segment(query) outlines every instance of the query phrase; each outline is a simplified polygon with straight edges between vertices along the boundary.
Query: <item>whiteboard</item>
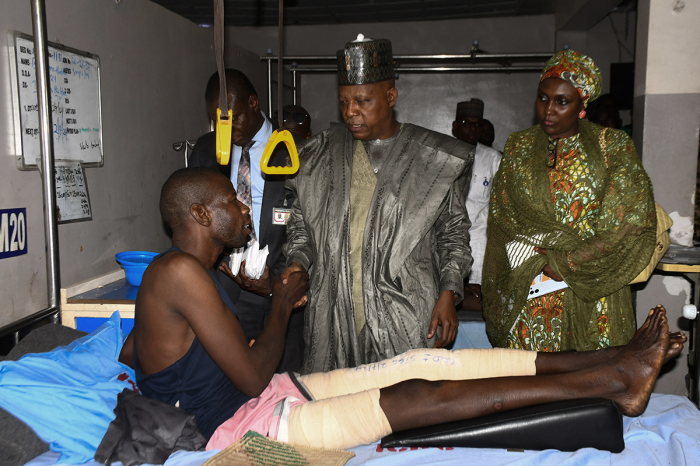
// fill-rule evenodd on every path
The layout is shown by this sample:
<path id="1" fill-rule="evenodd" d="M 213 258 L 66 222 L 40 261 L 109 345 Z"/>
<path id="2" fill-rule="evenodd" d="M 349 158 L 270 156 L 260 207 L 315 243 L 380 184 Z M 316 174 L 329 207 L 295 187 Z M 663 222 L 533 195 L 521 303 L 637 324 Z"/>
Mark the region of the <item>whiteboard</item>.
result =
<path id="1" fill-rule="evenodd" d="M 57 222 L 64 223 L 83 220 L 91 220 L 91 209 L 87 185 L 82 167 L 79 162 L 60 161 L 55 163 L 54 175 L 55 179 L 56 191 Z"/>
<path id="2" fill-rule="evenodd" d="M 99 56 L 48 42 L 48 59 L 54 159 L 80 161 L 86 166 L 103 166 L 99 64 Z M 41 159 L 34 46 L 33 37 L 15 31 L 8 34 L 12 75 L 14 112 L 15 116 L 15 144 L 19 169 L 37 169 L 37 159 Z"/>

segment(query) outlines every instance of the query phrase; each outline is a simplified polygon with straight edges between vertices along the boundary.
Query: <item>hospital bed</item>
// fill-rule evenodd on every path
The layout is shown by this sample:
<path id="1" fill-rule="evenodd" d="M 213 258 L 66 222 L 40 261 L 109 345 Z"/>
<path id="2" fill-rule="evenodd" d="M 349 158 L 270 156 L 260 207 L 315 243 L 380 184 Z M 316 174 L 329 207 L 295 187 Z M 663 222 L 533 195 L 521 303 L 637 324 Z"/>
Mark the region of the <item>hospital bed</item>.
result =
<path id="1" fill-rule="evenodd" d="M 614 454 L 589 448 L 571 452 L 562 452 L 554 450 L 538 451 L 513 451 L 494 449 L 456 448 L 417 448 L 383 449 L 377 444 L 358 447 L 351 450 L 356 456 L 348 462 L 347 466 L 366 465 L 376 466 L 447 465 L 497 466 L 502 465 L 530 466 L 604 464 L 625 466 L 630 465 L 687 465 L 700 464 L 700 416 L 697 409 L 687 398 L 673 395 L 658 395 L 654 394 L 645 413 L 637 418 L 624 418 L 624 436 L 626 447 L 622 453 Z M 176 452 L 166 461 L 165 466 L 200 466 L 219 451 L 205 452 Z M 48 452 L 30 461 L 27 466 L 52 466 L 57 464 L 59 453 Z M 99 466 L 98 462 L 92 461 L 84 464 L 91 466 Z"/>
<path id="2" fill-rule="evenodd" d="M 700 464 L 700 412 L 686 397 L 654 394 L 646 411 L 640 418 L 623 418 L 625 449 L 617 454 L 586 448 L 571 452 L 563 452 L 555 450 L 533 451 L 475 448 L 383 448 L 378 444 L 358 447 L 351 450 L 356 455 L 346 464 L 351 465 L 369 464 L 379 466 L 399 465 L 460 464 L 489 465 L 608 464 L 620 465 L 639 464 Z M 89 418 L 90 414 L 74 413 L 81 408 L 80 396 L 68 395 L 67 405 L 60 399 L 45 400 L 31 393 L 35 386 L 45 386 L 54 382 L 55 378 L 42 360 L 42 370 L 31 375 L 36 379 L 15 388 L 17 392 L 7 391 L 7 385 L 18 382 L 6 379 L 8 363 L 0 362 L 0 405 L 12 412 L 6 400 L 23 396 L 30 400 L 42 423 L 48 417 L 57 424 L 48 427 L 68 436 L 68 440 L 87 438 L 90 429 L 80 428 L 80 420 Z M 93 337 L 98 329 L 89 340 L 103 352 L 97 359 L 87 363 L 82 360 L 74 363 L 62 357 L 57 358 L 58 364 L 55 368 L 61 379 L 73 364 L 84 374 L 86 366 L 97 365 L 101 373 L 115 363 L 122 337 L 121 330 L 106 343 L 100 343 L 98 337 Z M 165 464 L 175 466 L 202 465 L 217 452 L 175 452 Z M 26 463 L 32 466 L 62 464 L 59 460 L 60 452 L 48 451 Z M 49 407 L 60 412 L 72 412 L 79 420 L 62 426 L 62 420 L 45 414 Z M 76 352 L 82 357 L 94 357 L 93 350 L 83 348 Z M 99 465 L 88 456 L 77 464 Z M 111 402 L 108 398 L 99 409 L 109 411 L 106 405 Z M 110 378 L 109 373 L 93 376 Z M 17 415 L 34 428 L 31 421 Z M 85 385 L 97 385 L 98 381 L 91 381 Z M 41 354 L 44 359 L 53 352 Z M 81 391 L 81 397 L 90 398 Z M 21 362 L 35 356 L 27 356 Z M 104 421 L 104 430 L 109 421 Z M 124 369 L 117 367 L 117 372 Z M 116 390 L 113 394 L 116 400 Z"/>

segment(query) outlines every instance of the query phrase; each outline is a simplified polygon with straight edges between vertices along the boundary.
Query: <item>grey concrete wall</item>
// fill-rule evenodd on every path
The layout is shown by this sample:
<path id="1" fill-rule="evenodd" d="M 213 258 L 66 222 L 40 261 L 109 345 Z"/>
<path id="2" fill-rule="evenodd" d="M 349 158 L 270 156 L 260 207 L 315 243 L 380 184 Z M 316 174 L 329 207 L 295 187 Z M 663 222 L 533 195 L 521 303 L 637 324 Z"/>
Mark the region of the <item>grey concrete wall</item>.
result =
<path id="1" fill-rule="evenodd" d="M 698 129 L 700 125 L 700 93 L 684 94 L 654 94 L 635 97 L 634 105 L 635 113 L 643 113 L 645 118 L 635 121 L 635 141 L 643 155 L 643 164 L 652 181 L 656 201 L 668 212 L 675 224 L 671 232 L 672 242 L 683 245 L 692 242 L 695 199 L 696 167 L 698 156 Z M 691 302 L 692 292 L 690 283 L 682 274 L 657 271 L 637 293 L 637 321 L 642 322 L 650 308 L 661 302 L 668 310 L 670 326 L 673 332 L 680 329 L 688 332 L 690 323 L 680 315 L 682 306 Z M 685 356 L 688 352 L 685 347 L 683 356 L 668 375 L 662 376 L 657 383 L 656 390 L 663 393 L 686 394 L 685 379 Z"/>
<path id="2" fill-rule="evenodd" d="M 361 32 L 367 37 L 391 39 L 394 54 L 447 54 L 468 53 L 473 40 L 479 40 L 481 48 L 493 53 L 551 52 L 554 48 L 554 15 L 527 17 L 453 20 L 381 24 L 354 24 L 311 26 L 288 26 L 285 33 L 285 55 L 332 55 Z M 397 83 L 399 101 L 396 107 L 397 116 L 400 121 L 415 123 L 449 135 L 457 102 L 474 96 L 486 101 L 485 117 L 494 122 L 496 129 L 495 147 L 502 149 L 509 134 L 534 124 L 534 102 L 539 73 L 497 74 L 493 73 L 401 74 Z M 340 121 L 337 99 L 337 82 L 335 74 L 306 74 L 301 77 L 301 104 L 311 113 L 313 133 L 326 129 L 330 122 Z M 234 42 L 261 55 L 270 47 L 276 55 L 277 45 L 277 29 L 273 27 L 239 27 L 227 29 L 227 43 Z"/>
<path id="3" fill-rule="evenodd" d="M 168 246 L 169 242 L 161 223 L 157 204 L 161 185 L 170 173 L 184 165 L 181 154 L 173 151 L 172 142 L 195 137 L 208 130 L 202 102 L 204 84 L 215 67 L 212 30 L 203 29 L 147 0 L 131 0 L 122 2 L 85 0 L 46 0 L 48 40 L 99 55 L 101 60 L 101 77 L 104 167 L 85 169 L 93 215 L 92 221 L 59 225 L 61 279 L 64 286 L 119 268 L 113 257 L 116 252 L 132 249 L 159 251 Z M 8 57 L 5 52 L 0 63 L 0 208 L 26 207 L 28 219 L 28 254 L 0 261 L 0 327 L 47 307 L 45 248 L 40 177 L 37 171 L 19 172 L 15 166 L 13 115 Z M 32 34 L 30 4 L 27 0 L 3 0 L 0 4 L 0 31 L 16 30 Z"/>
<path id="4" fill-rule="evenodd" d="M 695 58 L 700 51 L 700 31 L 697 27 L 700 16 L 700 2 L 659 2 L 648 0 L 639 0 L 637 11 L 638 18 L 636 49 L 634 119 L 634 141 L 642 157 L 643 164 L 653 183 L 656 200 L 670 215 L 674 222 L 671 232 L 671 241 L 684 247 L 692 244 L 697 165 L 698 161 L 698 130 L 700 126 L 700 81 L 697 77 L 700 66 Z M 637 294 L 637 315 L 638 321 L 646 315 L 650 307 L 661 302 L 667 307 L 671 330 L 688 329 L 688 322 L 681 317 L 681 306 L 690 302 L 691 284 L 679 274 L 662 273 L 657 271 Z M 655 390 L 668 393 L 685 394 L 686 349 L 673 370 L 659 379 Z"/>
<path id="5" fill-rule="evenodd" d="M 594 57 L 603 71 L 604 79 L 604 92 L 608 92 L 610 63 L 632 61 L 633 57 L 623 50 L 619 53 L 618 45 L 609 19 L 605 19 L 588 31 L 565 34 L 556 33 L 554 14 L 528 17 L 473 19 L 382 24 L 354 24 L 311 26 L 288 26 L 285 31 L 285 55 L 332 55 L 360 32 L 369 37 L 390 38 L 395 54 L 468 53 L 473 40 L 479 40 L 481 48 L 493 53 L 553 52 L 557 46 L 572 42 L 572 47 Z M 514 74 L 475 73 L 413 74 L 401 73 L 397 85 L 399 100 L 396 109 L 398 120 L 418 124 L 443 133 L 450 134 L 457 101 L 479 97 L 486 102 L 485 114 L 496 126 L 495 148 L 502 149 L 509 134 L 535 124 L 534 103 L 538 72 Z M 306 74 L 301 77 L 301 104 L 312 114 L 312 132 L 319 132 L 328 127 L 329 123 L 340 121 L 336 90 L 337 82 L 334 74 Z M 277 54 L 277 29 L 273 27 L 240 27 L 227 29 L 227 39 L 262 55 L 270 48 Z M 635 20 L 634 14 L 626 25 L 625 14 L 611 14 L 625 47 L 634 50 Z M 623 36 L 627 25 L 627 37 Z"/>
<path id="6" fill-rule="evenodd" d="M 260 55 L 244 48 L 232 41 L 228 41 L 225 46 L 224 50 L 225 54 L 225 66 L 228 68 L 234 68 L 239 70 L 245 74 L 250 80 L 259 96 L 260 104 L 260 108 L 267 114 L 268 103 L 267 84 L 267 67 L 266 63 L 260 61 Z M 201 88 L 202 102 L 202 113 L 206 114 L 203 102 L 204 88 L 204 84 Z M 291 84 L 291 73 L 287 73 L 284 78 L 285 82 Z M 273 103 L 277 100 L 276 87 L 273 87 Z M 284 98 L 292 99 L 292 94 L 290 90 Z M 276 70 L 273 70 L 274 81 L 276 82 Z M 214 63 L 214 68 L 211 73 L 217 70 Z"/>
<path id="7" fill-rule="evenodd" d="M 554 30 L 554 15 L 542 15 L 538 16 L 411 22 L 301 26 L 285 26 L 285 55 L 332 55 L 347 42 L 355 39 L 358 33 L 373 38 L 387 38 L 392 40 L 393 50 L 396 54 L 439 53 L 457 54 L 469 52 L 473 40 L 479 40 L 481 48 L 493 53 L 521 52 L 551 52 Z M 264 56 L 268 47 L 277 53 L 277 27 L 236 27 L 226 29 L 226 40 Z"/>
<path id="8" fill-rule="evenodd" d="M 634 62 L 634 58 L 636 31 L 636 15 L 633 11 L 629 13 L 612 13 L 592 28 L 586 32 L 586 44 L 584 53 L 593 58 L 596 64 L 601 70 L 603 77 L 602 94 L 610 93 L 610 64 L 615 63 L 627 63 Z"/>

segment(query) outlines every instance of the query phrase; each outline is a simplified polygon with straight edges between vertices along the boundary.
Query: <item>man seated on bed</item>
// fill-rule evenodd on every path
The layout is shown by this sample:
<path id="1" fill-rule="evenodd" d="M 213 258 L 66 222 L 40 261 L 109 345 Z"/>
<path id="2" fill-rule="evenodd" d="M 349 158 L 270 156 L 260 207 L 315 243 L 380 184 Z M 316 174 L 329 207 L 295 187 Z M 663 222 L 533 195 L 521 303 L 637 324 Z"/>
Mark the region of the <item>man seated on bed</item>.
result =
<path id="1" fill-rule="evenodd" d="M 686 338 L 679 334 L 669 335 L 664 307 L 656 306 L 628 345 L 584 353 L 537 353 L 507 349 L 450 351 L 442 349 L 418 349 L 376 364 L 302 376 L 274 373 L 282 353 L 287 322 L 293 309 L 306 303 L 307 272 L 294 272 L 285 281 L 278 277 L 274 283 L 271 316 L 257 340 L 250 347 L 235 315 L 236 311 L 211 270 L 223 249 L 245 245 L 250 229 L 249 209 L 239 202 L 230 181 L 218 172 L 200 168 L 176 171 L 166 182 L 161 191 L 160 208 L 164 220 L 171 227 L 173 248 L 156 258 L 146 271 L 137 297 L 135 326 L 124 345 L 120 360 L 134 367 L 138 386 L 143 394 L 192 412 L 202 433 L 211 439 L 207 448 L 223 448 L 250 430 L 290 443 L 330 448 L 347 448 L 374 442 L 394 431 L 464 419 L 535 404 L 576 398 L 603 397 L 613 400 L 624 414 L 634 416 L 643 413 L 662 364 L 679 353 Z"/>

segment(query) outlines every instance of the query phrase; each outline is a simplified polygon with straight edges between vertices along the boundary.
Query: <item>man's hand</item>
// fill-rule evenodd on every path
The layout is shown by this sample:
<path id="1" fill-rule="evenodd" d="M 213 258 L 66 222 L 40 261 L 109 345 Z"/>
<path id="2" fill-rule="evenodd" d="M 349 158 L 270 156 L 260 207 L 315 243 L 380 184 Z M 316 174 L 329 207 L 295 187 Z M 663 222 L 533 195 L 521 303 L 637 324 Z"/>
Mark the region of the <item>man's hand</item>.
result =
<path id="1" fill-rule="evenodd" d="M 299 263 L 297 262 L 292 262 L 280 275 L 280 276 L 285 284 L 290 274 L 294 272 L 306 272 L 305 268 Z"/>
<path id="2" fill-rule="evenodd" d="M 542 271 L 545 275 L 555 281 L 560 282 L 564 279 L 556 273 L 549 264 L 546 264 Z M 547 250 L 544 248 L 535 247 L 535 250 L 538 254 L 547 255 Z"/>
<path id="3" fill-rule="evenodd" d="M 468 284 L 464 286 L 464 298 L 461 304 L 461 310 L 466 311 L 473 311 L 482 312 L 482 301 L 481 284 Z"/>
<path id="4" fill-rule="evenodd" d="M 287 284 L 289 279 L 290 275 L 296 272 L 300 272 L 304 274 L 308 278 L 308 274 L 305 269 L 300 263 L 296 262 L 292 262 L 279 276 L 281 278 L 282 284 Z M 302 307 L 306 304 L 308 300 L 308 296 L 304 295 L 302 299 L 298 301 L 294 304 L 294 308 Z"/>
<path id="5" fill-rule="evenodd" d="M 243 289 L 261 296 L 269 296 L 272 292 L 272 286 L 269 267 L 266 263 L 265 269 L 261 277 L 256 280 L 249 278 L 245 273 L 245 260 L 241 263 L 238 276 L 233 276 L 233 275 L 226 261 L 222 261 L 218 268 L 228 276 Z"/>
<path id="6" fill-rule="evenodd" d="M 442 292 L 433 310 L 431 322 L 427 339 L 432 338 L 436 333 L 438 324 L 442 327 L 441 338 L 434 343 L 434 348 L 441 348 L 451 343 L 455 340 L 458 326 L 458 322 L 455 305 L 455 296 L 452 290 L 447 290 Z"/>
<path id="7" fill-rule="evenodd" d="M 291 305 L 293 309 L 303 306 L 307 303 L 308 299 L 307 295 L 305 294 L 309 287 L 309 276 L 307 272 L 303 270 L 289 273 L 283 280 L 282 275 L 275 277 L 273 291 L 273 302 L 279 300 L 286 304 Z"/>

